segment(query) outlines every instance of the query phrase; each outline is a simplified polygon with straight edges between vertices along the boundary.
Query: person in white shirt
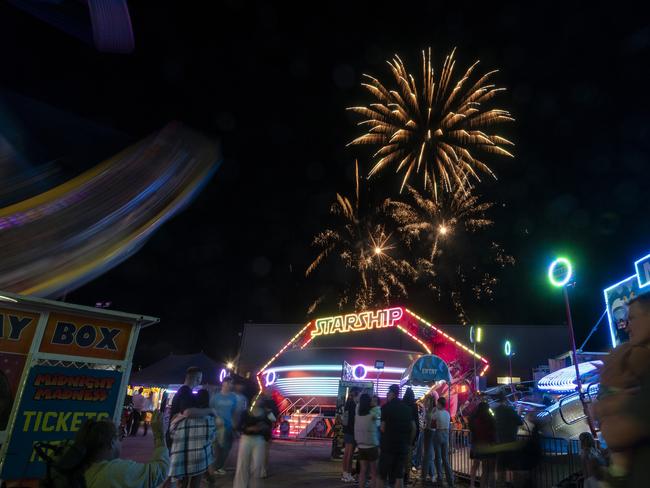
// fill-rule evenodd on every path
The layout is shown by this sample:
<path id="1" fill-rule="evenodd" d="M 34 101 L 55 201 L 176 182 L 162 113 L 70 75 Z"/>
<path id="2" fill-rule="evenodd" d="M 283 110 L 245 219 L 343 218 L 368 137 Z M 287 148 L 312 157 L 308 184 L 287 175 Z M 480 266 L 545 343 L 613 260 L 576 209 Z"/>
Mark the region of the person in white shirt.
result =
<path id="1" fill-rule="evenodd" d="M 377 462 L 379 455 L 379 432 L 377 428 L 377 423 L 380 419 L 381 411 L 372 407 L 372 398 L 367 393 L 363 393 L 359 399 L 359 403 L 356 408 L 354 431 L 354 436 L 358 449 L 358 457 L 360 464 L 360 470 L 358 482 L 360 487 L 365 487 L 368 471 L 370 471 L 371 479 L 370 488 L 375 488 L 377 483 Z"/>
<path id="2" fill-rule="evenodd" d="M 132 419 L 131 423 L 130 436 L 135 436 L 137 433 L 145 406 L 146 399 L 143 395 L 143 388 L 141 387 L 134 394 L 132 398 L 133 406 Z"/>
<path id="3" fill-rule="evenodd" d="M 439 397 L 436 403 L 438 408 L 433 412 L 432 421 L 435 422 L 436 429 L 433 436 L 434 440 L 435 458 L 436 470 L 438 478 L 438 482 L 442 485 L 442 465 L 444 463 L 445 475 L 448 486 L 453 487 L 454 483 L 453 475 L 449 461 L 450 413 L 446 409 L 446 401 L 445 397 Z"/>
<path id="4" fill-rule="evenodd" d="M 161 416 L 157 411 L 152 418 L 152 428 L 154 440 L 154 449 L 150 461 L 146 463 L 139 463 L 131 460 L 119 459 L 121 447 L 117 429 L 114 423 L 109 420 L 89 420 L 82 425 L 75 439 L 75 444 L 81 447 L 86 456 L 83 461 L 84 477 L 87 488 L 154 488 L 159 486 L 165 481 L 169 468 L 169 453 L 164 441 Z"/>

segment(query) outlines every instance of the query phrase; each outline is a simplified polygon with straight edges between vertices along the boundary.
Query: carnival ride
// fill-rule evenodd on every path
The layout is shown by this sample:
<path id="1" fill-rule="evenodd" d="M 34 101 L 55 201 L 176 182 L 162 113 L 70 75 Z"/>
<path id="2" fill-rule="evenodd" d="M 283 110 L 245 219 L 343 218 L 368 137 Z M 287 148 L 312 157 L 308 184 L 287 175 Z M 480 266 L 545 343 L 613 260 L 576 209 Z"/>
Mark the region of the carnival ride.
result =
<path id="1" fill-rule="evenodd" d="M 161 225 L 187 205 L 198 193 L 218 167 L 219 152 L 216 144 L 178 123 L 171 123 L 158 132 L 137 143 L 97 166 L 64 183 L 35 196 L 0 209 L 0 252 L 3 257 L 0 267 L 0 289 L 22 294 L 43 297 L 58 297 L 86 283 L 134 254 Z"/>
<path id="2" fill-rule="evenodd" d="M 435 326 L 404 306 L 316 319 L 306 324 L 272 357 L 262 366 L 257 374 L 257 379 L 260 390 L 270 395 L 281 396 L 288 407 L 281 413 L 287 417 L 304 415 L 306 409 L 312 413 L 335 406 L 339 391 L 339 383 L 346 377 L 353 380 L 369 382 L 380 397 L 384 397 L 389 385 L 395 383 L 399 384 L 405 371 L 414 360 L 423 355 L 435 354 L 448 366 L 451 382 L 442 381 L 429 385 L 413 385 L 414 391 L 419 398 L 433 389 L 439 389 L 439 394 L 452 397 L 451 409 L 455 411 L 457 397 L 470 394 L 470 390 L 475 382 L 471 380 L 475 370 L 478 376 L 484 376 L 489 368 L 488 360 L 446 333 L 440 326 Z M 398 331 L 408 337 L 411 344 L 408 350 L 383 349 L 358 347 L 338 348 L 321 348 L 313 345 L 329 336 L 357 336 L 361 333 L 381 333 L 388 330 Z M 387 363 L 380 368 L 373 366 L 375 357 L 370 357 L 378 351 Z M 325 360 L 334 352 L 341 361 Z M 297 436 L 303 436 L 310 426 L 306 426 Z M 344 368 L 344 361 L 350 364 L 350 368 Z"/>

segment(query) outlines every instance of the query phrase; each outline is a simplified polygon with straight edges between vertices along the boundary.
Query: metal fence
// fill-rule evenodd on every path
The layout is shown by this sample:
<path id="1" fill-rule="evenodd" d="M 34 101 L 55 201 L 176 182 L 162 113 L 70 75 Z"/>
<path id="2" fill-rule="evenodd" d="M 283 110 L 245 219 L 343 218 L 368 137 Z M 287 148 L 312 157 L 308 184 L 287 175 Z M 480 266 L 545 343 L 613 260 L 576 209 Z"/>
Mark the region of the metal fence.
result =
<path id="1" fill-rule="evenodd" d="M 581 471 L 580 454 L 580 446 L 577 440 L 568 441 L 560 438 L 541 437 L 536 448 L 536 461 L 533 468 L 514 475 L 527 477 L 528 482 L 527 486 L 532 486 L 540 488 L 552 488 L 562 481 Z M 468 430 L 452 430 L 450 442 L 450 463 L 456 475 L 462 478 L 469 478 L 472 462 L 470 458 L 471 435 Z M 520 437 L 521 441 L 530 441 L 531 437 Z M 476 476 L 480 476 L 480 468 Z"/>

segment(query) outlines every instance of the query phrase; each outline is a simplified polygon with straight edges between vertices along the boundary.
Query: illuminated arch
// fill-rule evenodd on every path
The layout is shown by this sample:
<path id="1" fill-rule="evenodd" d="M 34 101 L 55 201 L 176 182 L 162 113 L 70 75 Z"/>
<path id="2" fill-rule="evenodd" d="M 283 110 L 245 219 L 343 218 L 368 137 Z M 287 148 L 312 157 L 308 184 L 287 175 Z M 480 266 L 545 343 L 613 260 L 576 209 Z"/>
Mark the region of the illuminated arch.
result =
<path id="1" fill-rule="evenodd" d="M 283 354 L 289 349 L 304 349 L 320 336 L 344 333 L 353 333 L 370 332 L 374 330 L 388 328 L 395 328 L 409 337 L 419 345 L 424 353 L 430 354 L 434 352 L 435 345 L 446 344 L 447 356 L 452 349 L 469 361 L 476 359 L 481 362 L 480 376 L 484 376 L 489 367 L 489 362 L 485 358 L 412 311 L 403 307 L 392 307 L 390 308 L 316 319 L 309 322 L 296 334 L 272 357 L 262 367 L 257 374 L 257 380 L 261 392 L 263 389 L 262 376 L 269 367 Z"/>

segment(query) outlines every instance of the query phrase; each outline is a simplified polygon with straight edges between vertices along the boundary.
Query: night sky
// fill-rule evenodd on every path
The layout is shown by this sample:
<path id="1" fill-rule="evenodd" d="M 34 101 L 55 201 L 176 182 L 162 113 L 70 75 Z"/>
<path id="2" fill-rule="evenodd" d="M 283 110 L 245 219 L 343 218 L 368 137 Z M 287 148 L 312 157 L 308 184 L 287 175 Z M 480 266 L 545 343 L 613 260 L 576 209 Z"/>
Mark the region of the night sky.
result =
<path id="1" fill-rule="evenodd" d="M 500 180 L 482 185 L 481 193 L 499 204 L 493 235 L 518 260 L 515 267 L 504 272 L 495 302 L 469 307 L 471 321 L 487 323 L 562 323 L 565 317 L 560 295 L 546 284 L 546 265 L 556 253 L 568 253 L 577 264 L 577 287 L 572 292 L 578 344 L 603 311 L 602 288 L 632 274 L 634 260 L 650 252 L 647 185 L 650 126 L 648 111 L 650 24 L 622 3 L 548 2 L 528 7 L 520 2 L 494 2 L 475 7 L 464 1 L 452 6 L 438 2 L 326 2 L 288 5 L 229 1 L 207 9 L 208 2 L 130 2 L 137 50 L 131 55 L 103 54 L 8 4 L 0 7 L 0 36 L 3 48 L 0 85 L 15 121 L 22 121 L 16 147 L 34 167 L 55 161 L 64 175 L 73 175 L 176 119 L 222 142 L 223 160 L 219 171 L 192 206 L 163 227 L 136 256 L 66 297 L 69 302 L 88 304 L 109 300 L 115 309 L 159 316 L 162 323 L 142 333 L 135 360 L 144 365 L 168 353 L 203 350 L 219 360 L 234 356 L 244 321 L 300 323 L 319 289 L 318 278 L 304 279 L 304 270 L 315 254 L 309 245 L 313 234 L 329 223 L 328 210 L 336 192 L 352 193 L 354 158 L 367 165 L 368 151 L 344 146 L 360 133 L 345 107 L 369 101 L 359 84 L 363 72 L 387 78 L 386 59 L 397 52 L 414 71 L 422 49 L 431 46 L 438 61 L 456 45 L 460 68 L 480 58 L 483 71 L 499 68 L 497 83 L 509 89 L 497 102 L 518 120 L 503 131 L 515 144 L 515 159 L 489 159 Z M 456 323 L 452 307 L 418 295 L 408 305 L 436 323 Z M 386 178 L 375 183 L 392 192 L 401 180 Z M 605 345 L 605 329 L 591 346 Z M 26 99 L 42 107 L 27 110 Z M 61 118 L 86 122 L 60 124 Z"/>

